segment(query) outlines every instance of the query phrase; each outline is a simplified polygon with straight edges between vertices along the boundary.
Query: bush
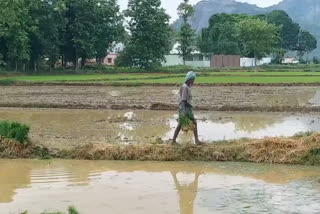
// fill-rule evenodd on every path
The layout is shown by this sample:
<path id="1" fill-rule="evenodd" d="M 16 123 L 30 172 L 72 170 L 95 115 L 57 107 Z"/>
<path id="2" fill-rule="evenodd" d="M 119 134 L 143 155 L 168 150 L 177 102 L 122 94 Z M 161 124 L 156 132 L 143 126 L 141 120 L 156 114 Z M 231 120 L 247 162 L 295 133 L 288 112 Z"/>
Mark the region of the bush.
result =
<path id="1" fill-rule="evenodd" d="M 23 125 L 17 122 L 1 121 L 0 122 L 0 136 L 2 136 L 2 137 L 15 140 L 20 143 L 23 144 L 26 142 L 27 142 L 29 131 L 30 130 L 29 126 L 25 125 Z"/>

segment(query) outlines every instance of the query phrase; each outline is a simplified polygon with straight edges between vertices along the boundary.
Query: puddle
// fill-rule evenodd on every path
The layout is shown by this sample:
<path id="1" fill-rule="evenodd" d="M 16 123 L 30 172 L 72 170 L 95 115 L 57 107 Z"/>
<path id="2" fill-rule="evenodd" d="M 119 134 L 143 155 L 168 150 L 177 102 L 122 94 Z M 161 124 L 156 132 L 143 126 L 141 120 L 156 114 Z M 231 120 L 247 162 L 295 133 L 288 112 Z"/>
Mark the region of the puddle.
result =
<path id="1" fill-rule="evenodd" d="M 34 142 L 45 144 L 54 148 L 69 147 L 90 143 L 126 143 L 126 144 L 155 142 L 160 138 L 164 140 L 172 138 L 174 130 L 177 124 L 177 119 L 178 115 L 174 112 L 162 111 L 131 111 L 101 110 L 72 110 L 50 109 L 24 109 L 0 108 L 0 120 L 11 120 L 18 121 L 31 125 L 31 130 L 30 137 Z M 320 131 L 320 113 L 304 114 L 274 113 L 254 113 L 232 112 L 195 112 L 198 119 L 200 139 L 209 142 L 220 140 L 225 140 L 245 138 L 258 138 L 282 136 L 292 136 L 300 132 L 315 131 Z M 182 133 L 178 142 L 184 143 L 193 141 L 192 133 Z"/>
<path id="2" fill-rule="evenodd" d="M 44 161 L 22 160 L 0 160 L 0 213 L 19 213 L 27 209 L 32 214 L 46 211 L 64 210 L 71 205 L 76 206 L 82 214 L 101 213 L 163 214 L 167 213 L 194 214 L 222 213 L 320 213 L 320 185 L 318 181 L 320 174 L 320 167 L 291 166 L 237 163 L 201 163 L 191 162 L 187 163 L 135 162 L 78 161 L 66 161 L 58 160 Z"/>

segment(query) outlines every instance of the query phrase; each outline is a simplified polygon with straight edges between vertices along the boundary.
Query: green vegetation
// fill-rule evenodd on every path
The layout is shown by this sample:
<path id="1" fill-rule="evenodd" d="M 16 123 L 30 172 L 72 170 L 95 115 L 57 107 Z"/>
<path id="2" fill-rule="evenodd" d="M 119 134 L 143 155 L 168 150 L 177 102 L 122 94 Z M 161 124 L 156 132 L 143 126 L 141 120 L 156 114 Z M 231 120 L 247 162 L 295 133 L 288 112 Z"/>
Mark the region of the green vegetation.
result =
<path id="1" fill-rule="evenodd" d="M 193 46 L 195 35 L 195 33 L 188 21 L 193 15 L 195 11 L 194 10 L 193 6 L 189 4 L 189 0 L 183 0 L 183 2 L 179 5 L 178 10 L 179 17 L 183 20 L 183 23 L 180 29 L 178 41 L 180 42 L 179 53 L 180 57 L 182 57 L 184 65 L 187 58 L 191 53 L 193 49 L 192 44 Z"/>
<path id="2" fill-rule="evenodd" d="M 199 37 L 198 46 L 203 53 L 228 55 L 239 55 L 249 57 L 261 58 L 270 54 L 274 54 L 274 62 L 280 63 L 286 52 L 291 51 L 297 51 L 301 57 L 306 53 L 308 53 L 317 48 L 317 39 L 307 31 L 301 30 L 299 25 L 292 20 L 286 12 L 277 10 L 265 15 L 250 16 L 243 14 L 216 14 L 211 17 L 209 21 L 209 27 L 203 29 Z"/>
<path id="3" fill-rule="evenodd" d="M 192 121 L 190 120 L 188 116 L 180 116 L 180 118 L 179 119 L 182 126 L 181 125 L 181 130 L 185 132 L 192 131 L 194 130 L 194 126 Z"/>
<path id="4" fill-rule="evenodd" d="M 124 51 L 119 57 L 117 61 L 117 65 L 128 66 L 136 66 L 145 68 L 149 68 L 155 66 L 159 66 L 165 60 L 164 56 L 171 49 L 170 44 L 170 34 L 171 30 L 169 24 L 169 17 L 161 6 L 161 0 L 129 0 L 128 4 L 128 8 L 125 13 L 125 14 L 129 21 L 128 25 L 129 25 L 128 29 L 130 32 L 130 36 Z"/>
<path id="5" fill-rule="evenodd" d="M 261 58 L 267 55 L 272 53 L 274 49 L 278 46 L 280 40 L 279 33 L 279 29 L 274 25 L 267 22 L 263 20 L 255 19 L 244 19 L 237 24 L 237 31 L 239 38 L 240 43 L 243 44 L 242 51 L 248 56 L 252 55 L 255 60 L 255 66 L 257 65 L 256 60 Z"/>
<path id="6" fill-rule="evenodd" d="M 84 65 L 86 59 L 95 58 L 99 61 L 104 57 L 114 42 L 120 39 L 124 30 L 119 6 L 116 0 L 66 0 L 62 1 L 58 0 L 22 0 L 11 2 L 4 0 L 0 0 L 0 66 L 10 69 L 21 70 L 25 71 L 31 69 L 37 72 L 42 65 L 47 67 L 54 68 L 57 63 L 67 66 L 69 62 L 74 64 L 77 70 L 79 61 Z"/>
<path id="7" fill-rule="evenodd" d="M 0 122 L 0 136 L 4 137 L 5 138 L 12 139 L 18 142 L 18 143 L 25 144 L 28 140 L 28 136 L 30 128 L 26 125 L 23 125 L 17 122 L 1 121 Z"/>
<path id="8" fill-rule="evenodd" d="M 69 207 L 68 210 L 67 214 L 79 214 L 79 212 L 75 209 L 77 208 L 71 207 Z M 65 212 L 61 212 L 58 211 L 54 212 L 43 212 L 40 214 L 66 214 Z M 20 214 L 28 214 L 28 212 L 26 211 L 22 213 Z"/>
<path id="9" fill-rule="evenodd" d="M 167 84 L 176 85 L 184 82 L 185 76 L 183 69 L 179 70 L 176 74 L 172 71 L 166 71 L 159 73 L 134 73 L 91 74 L 58 75 L 30 75 L 6 76 L 0 77 L 0 86 L 17 85 L 48 84 L 101 84 L 119 86 L 123 85 L 136 86 L 147 84 L 154 84 L 163 85 Z M 220 72 L 216 72 L 215 69 L 210 70 L 209 68 L 201 70 L 199 70 L 196 84 L 207 84 L 211 85 L 220 84 L 320 84 L 320 72 L 308 72 L 311 70 L 318 71 L 319 67 L 311 67 L 307 69 L 297 70 L 288 68 L 288 70 L 281 70 L 281 72 L 268 71 L 271 70 L 267 67 L 261 69 L 263 72 L 256 73 L 251 71 L 246 71 L 240 72 L 236 70 L 226 71 L 223 68 Z M 282 69 L 287 69 L 286 67 Z"/>

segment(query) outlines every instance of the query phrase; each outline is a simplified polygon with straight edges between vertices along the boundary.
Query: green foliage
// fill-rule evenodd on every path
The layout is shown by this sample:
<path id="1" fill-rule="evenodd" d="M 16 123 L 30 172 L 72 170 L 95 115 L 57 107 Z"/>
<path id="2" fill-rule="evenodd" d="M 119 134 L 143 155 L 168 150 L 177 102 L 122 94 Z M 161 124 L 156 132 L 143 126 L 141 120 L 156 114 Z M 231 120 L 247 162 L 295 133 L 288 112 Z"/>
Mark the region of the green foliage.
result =
<path id="1" fill-rule="evenodd" d="M 222 54 L 231 55 L 240 55 L 241 51 L 239 40 L 237 36 L 237 23 L 241 20 L 248 18 L 248 15 L 243 15 L 233 14 L 231 15 L 223 13 L 224 14 L 216 14 L 211 17 L 209 21 L 209 27 L 202 30 L 201 34 L 199 38 L 198 45 L 201 51 L 205 53 L 211 53 L 219 55 L 224 55 Z"/>
<path id="2" fill-rule="evenodd" d="M 309 52 L 316 48 L 315 40 L 305 33 L 300 33 L 300 26 L 291 19 L 288 14 L 283 11 L 276 10 L 264 15 L 249 16 L 242 14 L 216 14 L 211 17 L 209 21 L 209 27 L 202 29 L 198 39 L 198 46 L 203 53 L 207 53 L 219 55 L 240 55 L 248 57 L 255 57 L 260 58 L 268 54 L 273 53 L 276 63 L 280 63 L 285 53 L 290 50 L 297 50 L 298 46 L 301 53 Z M 263 30 L 268 33 L 263 38 L 263 33 L 261 31 L 263 27 L 271 29 L 271 31 Z M 258 42 L 256 50 L 252 50 L 254 46 L 252 38 L 258 36 L 254 42 Z M 241 32 L 250 30 L 250 34 L 246 33 L 246 36 L 242 33 L 239 34 L 239 27 Z M 248 29 L 241 28 L 246 22 Z M 264 23 L 261 26 L 253 24 L 255 23 Z M 251 35 L 251 38 L 246 38 L 247 35 Z M 257 52 L 258 48 L 259 50 L 266 49 L 263 51 Z M 275 30 L 274 25 L 279 29 Z M 308 51 L 306 51 L 306 46 L 308 46 Z M 267 36 L 271 36 L 269 40 Z M 250 23 L 251 27 L 248 26 Z"/>
<path id="3" fill-rule="evenodd" d="M 270 24 L 263 20 L 255 19 L 244 19 L 238 23 L 238 35 L 244 51 L 247 55 L 248 54 L 252 53 L 255 59 L 264 57 L 268 54 L 272 53 L 278 45 L 281 40 L 279 36 L 279 28 L 272 24 Z"/>
<path id="4" fill-rule="evenodd" d="M 71 207 L 69 207 L 68 210 L 68 214 L 81 214 L 75 209 L 77 208 Z M 57 212 L 43 212 L 40 214 L 66 214 L 63 212 L 55 211 Z M 22 213 L 20 214 L 28 214 L 28 212 L 26 211 Z"/>
<path id="5" fill-rule="evenodd" d="M 181 124 L 181 130 L 185 132 L 192 131 L 194 130 L 194 125 L 192 121 L 190 120 L 188 116 L 180 116 L 179 120 L 181 121 L 179 121 Z"/>
<path id="6" fill-rule="evenodd" d="M 301 58 L 306 52 L 308 53 L 317 48 L 317 41 L 315 37 L 310 33 L 307 31 L 301 31 L 298 38 L 298 43 L 296 49 L 298 52 L 298 54 Z"/>
<path id="7" fill-rule="evenodd" d="M 128 9 L 125 13 L 129 21 L 129 25 L 128 29 L 130 32 L 130 38 L 126 46 L 126 50 L 123 52 L 118 64 L 122 64 L 128 66 L 136 66 L 146 68 L 161 64 L 161 62 L 165 60 L 164 55 L 168 53 L 170 49 L 170 39 L 169 37 L 171 29 L 169 26 L 169 17 L 161 6 L 161 0 L 129 0 Z"/>
<path id="8" fill-rule="evenodd" d="M 8 86 L 16 84 L 15 83 L 15 81 L 11 79 L 0 79 L 0 86 Z"/>
<path id="9" fill-rule="evenodd" d="M 281 10 L 276 10 L 266 15 L 266 21 L 279 27 L 280 28 L 280 32 L 282 39 L 282 48 L 286 50 L 295 50 L 298 41 L 298 37 L 300 30 L 300 26 L 292 20 L 286 12 Z"/>
<path id="10" fill-rule="evenodd" d="M 74 208 L 76 207 L 69 207 L 68 209 L 68 213 L 71 214 L 79 214 L 79 212 Z"/>
<path id="11" fill-rule="evenodd" d="M 180 44 L 179 49 L 179 54 L 182 58 L 185 65 L 185 62 L 187 58 L 191 53 L 193 51 L 193 47 L 192 46 L 194 42 L 195 37 L 195 33 L 191 26 L 188 22 L 188 19 L 194 14 L 194 10 L 192 6 L 192 5 L 189 4 L 189 0 L 183 0 L 183 3 L 180 4 L 178 8 L 178 13 L 180 18 L 182 18 L 183 22 L 179 34 L 179 38 L 178 40 Z"/>
<path id="12" fill-rule="evenodd" d="M 82 67 L 85 63 L 85 59 L 90 58 L 95 58 L 100 59 L 107 55 L 108 48 L 122 36 L 123 32 L 122 16 L 120 14 L 120 10 L 116 0 L 41 0 L 17 0 L 13 2 L 4 0 L 0 0 L 1 7 L 0 26 L 0 66 L 5 64 L 8 68 L 23 69 L 33 68 L 36 72 L 41 64 L 48 64 L 52 69 L 59 61 L 65 66 L 68 62 L 72 62 L 76 65 L 80 58 L 82 59 Z"/>
<path id="13" fill-rule="evenodd" d="M 22 144 L 23 144 L 27 141 L 30 128 L 26 125 L 23 125 L 17 122 L 0 121 L 0 135 L 5 138 L 12 139 L 13 139 Z"/>

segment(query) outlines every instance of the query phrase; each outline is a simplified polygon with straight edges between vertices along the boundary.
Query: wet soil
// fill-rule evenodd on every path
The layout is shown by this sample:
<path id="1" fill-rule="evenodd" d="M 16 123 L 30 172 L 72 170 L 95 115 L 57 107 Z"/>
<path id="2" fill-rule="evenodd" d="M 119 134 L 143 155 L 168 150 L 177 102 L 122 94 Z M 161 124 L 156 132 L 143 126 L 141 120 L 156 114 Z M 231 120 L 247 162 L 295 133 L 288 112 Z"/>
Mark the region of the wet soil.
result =
<path id="1" fill-rule="evenodd" d="M 179 86 L 162 86 L 154 87 L 150 86 L 132 87 L 91 86 L 2 86 L 0 89 L 0 107 L 53 108 L 86 109 L 121 109 L 119 110 L 136 109 L 167 110 L 176 110 L 179 97 L 178 92 Z M 320 87 L 312 86 L 301 86 L 287 87 L 273 86 L 275 87 L 263 86 L 258 87 L 250 86 L 231 86 L 227 87 L 211 86 L 196 86 L 193 91 L 194 97 L 194 105 L 196 110 L 237 111 L 264 111 L 281 112 L 288 111 L 301 112 L 320 111 Z"/>

